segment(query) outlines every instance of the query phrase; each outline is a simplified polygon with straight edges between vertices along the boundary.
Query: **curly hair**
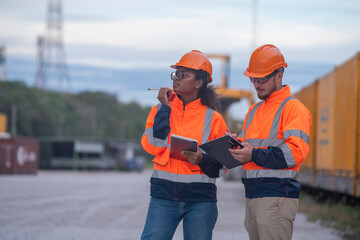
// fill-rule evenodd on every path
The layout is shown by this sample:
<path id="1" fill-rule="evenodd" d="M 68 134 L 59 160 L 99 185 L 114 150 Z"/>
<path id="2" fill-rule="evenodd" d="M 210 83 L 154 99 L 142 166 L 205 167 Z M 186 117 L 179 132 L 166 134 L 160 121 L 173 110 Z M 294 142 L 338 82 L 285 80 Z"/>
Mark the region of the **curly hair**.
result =
<path id="1" fill-rule="evenodd" d="M 200 99 L 202 104 L 205 105 L 214 110 L 219 111 L 221 110 L 221 106 L 217 95 L 213 86 L 209 84 L 210 80 L 210 76 L 206 71 L 200 70 L 194 70 L 196 79 L 201 79 L 203 80 L 203 84 L 200 89 L 199 94 Z"/>

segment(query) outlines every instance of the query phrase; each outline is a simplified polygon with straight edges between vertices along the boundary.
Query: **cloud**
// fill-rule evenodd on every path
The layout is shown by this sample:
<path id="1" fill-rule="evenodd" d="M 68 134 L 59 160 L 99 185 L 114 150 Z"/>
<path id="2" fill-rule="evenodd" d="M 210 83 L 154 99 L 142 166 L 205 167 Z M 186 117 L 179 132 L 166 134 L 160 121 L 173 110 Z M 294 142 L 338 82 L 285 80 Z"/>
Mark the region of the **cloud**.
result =
<path id="1" fill-rule="evenodd" d="M 186 18 L 175 17 L 165 18 L 153 18 L 130 19 L 114 21 L 108 21 L 94 22 L 91 24 L 84 22 L 71 22 L 67 24 L 65 36 L 66 40 L 69 44 L 77 44 L 84 43 L 88 44 L 107 45 L 144 49 L 166 49 L 200 47 L 203 49 L 215 50 L 220 48 L 228 50 L 238 47 L 240 42 L 249 42 L 249 34 L 244 34 L 240 31 L 236 31 L 236 28 L 241 29 L 242 27 L 241 23 L 235 27 L 227 23 L 221 16 L 213 19 L 194 16 Z M 235 20 L 231 18 L 228 22 L 234 22 Z"/>
<path id="2" fill-rule="evenodd" d="M 310 24 L 304 24 L 300 23 L 296 25 L 292 23 L 282 23 L 282 27 L 278 29 L 276 28 L 274 29 L 270 26 L 276 26 L 281 24 L 279 22 L 271 21 L 267 21 L 261 28 L 261 32 L 259 38 L 264 42 L 275 42 L 282 46 L 294 48 L 305 48 L 323 46 L 342 45 L 346 45 L 355 41 L 360 42 L 360 31 L 349 32 L 340 30 L 336 31 L 316 25 Z M 354 28 L 360 27 L 355 25 Z"/>
<path id="3" fill-rule="evenodd" d="M 231 0 L 219 1 L 193 1 L 187 0 L 183 2 L 158 0 L 150 1 L 130 1 L 108 0 L 105 5 L 102 1 L 73 0 L 64 2 L 63 40 L 68 62 L 76 64 L 126 69 L 141 68 L 167 68 L 168 63 L 176 61 L 184 53 L 193 49 L 198 49 L 207 53 L 215 53 L 230 54 L 236 63 L 247 61 L 251 53 L 252 33 L 252 2 Z M 257 27 L 257 45 L 271 42 L 280 47 L 288 59 L 300 61 L 317 61 L 338 62 L 359 50 L 360 34 L 359 14 L 360 4 L 356 1 L 349 1 L 342 3 L 335 1 L 318 1 L 314 2 L 275 0 L 258 2 Z M 46 0 L 36 1 L 15 0 L 2 4 L 0 11 L 0 40 L 5 40 L 9 56 L 14 55 L 37 56 L 36 37 L 40 34 L 45 35 Z M 33 20 L 29 18 L 36 15 Z"/>
<path id="4" fill-rule="evenodd" d="M 105 59 L 93 58 L 77 58 L 75 59 L 71 59 L 69 62 L 70 64 L 81 65 L 91 66 L 96 67 L 100 67 L 116 69 L 123 69 L 150 68 L 163 68 L 168 67 L 169 63 L 170 62 L 160 62 L 162 61 L 151 62 L 150 60 L 146 61 L 142 61 L 141 59 L 137 60 L 127 61 L 129 60 L 122 60 L 114 61 Z"/>

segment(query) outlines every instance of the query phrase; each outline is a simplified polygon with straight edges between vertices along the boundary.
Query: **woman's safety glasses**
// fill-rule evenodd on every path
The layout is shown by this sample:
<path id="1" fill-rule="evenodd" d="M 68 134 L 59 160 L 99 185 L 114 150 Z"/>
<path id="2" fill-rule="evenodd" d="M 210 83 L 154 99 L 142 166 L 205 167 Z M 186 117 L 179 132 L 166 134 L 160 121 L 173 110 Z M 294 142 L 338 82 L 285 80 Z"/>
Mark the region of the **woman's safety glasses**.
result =
<path id="1" fill-rule="evenodd" d="M 184 78 L 190 77 L 193 75 L 189 73 L 184 71 L 175 71 L 171 73 L 171 80 L 174 80 L 176 76 L 179 80 L 182 80 Z"/>

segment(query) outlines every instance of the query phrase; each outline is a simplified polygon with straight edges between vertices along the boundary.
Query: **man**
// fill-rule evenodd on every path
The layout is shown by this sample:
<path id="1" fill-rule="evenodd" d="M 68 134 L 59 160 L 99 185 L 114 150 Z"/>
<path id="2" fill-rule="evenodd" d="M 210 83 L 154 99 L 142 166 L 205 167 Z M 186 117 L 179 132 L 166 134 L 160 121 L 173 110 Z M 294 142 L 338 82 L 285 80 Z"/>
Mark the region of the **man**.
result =
<path id="1" fill-rule="evenodd" d="M 284 69 L 288 65 L 279 49 L 273 45 L 267 44 L 256 49 L 251 56 L 248 67 L 244 74 L 249 77 L 255 88 L 260 102 L 251 106 L 245 118 L 243 126 L 238 139 L 243 141 L 243 149 L 228 149 L 237 160 L 244 163 L 242 180 L 245 186 L 246 204 L 245 226 L 251 240 L 262 239 L 292 239 L 293 223 L 298 207 L 298 200 L 300 189 L 300 184 L 298 180 L 298 174 L 299 166 L 304 160 L 309 151 L 309 136 L 311 120 L 311 115 L 307 108 L 291 94 L 289 86 L 282 84 Z"/>

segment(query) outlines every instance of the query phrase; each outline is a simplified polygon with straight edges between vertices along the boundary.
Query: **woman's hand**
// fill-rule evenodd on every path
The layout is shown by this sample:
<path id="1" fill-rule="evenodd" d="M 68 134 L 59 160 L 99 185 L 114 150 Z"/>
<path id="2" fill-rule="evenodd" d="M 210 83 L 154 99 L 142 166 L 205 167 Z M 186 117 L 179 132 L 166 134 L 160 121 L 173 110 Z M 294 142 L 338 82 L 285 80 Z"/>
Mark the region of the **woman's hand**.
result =
<path id="1" fill-rule="evenodd" d="M 197 151 L 196 152 L 190 151 L 183 151 L 182 154 L 183 155 L 188 159 L 191 164 L 195 165 L 200 164 L 203 160 L 203 156 L 199 147 L 197 147 Z"/>
<path id="2" fill-rule="evenodd" d="M 237 138 L 237 134 L 235 133 L 230 133 L 226 132 L 222 135 L 225 136 L 230 135 L 234 138 L 236 139 Z"/>
<path id="3" fill-rule="evenodd" d="M 157 99 L 158 99 L 161 104 L 166 105 L 170 107 L 170 103 L 168 99 L 167 93 L 172 91 L 171 89 L 164 87 L 165 88 L 160 88 Z"/>

